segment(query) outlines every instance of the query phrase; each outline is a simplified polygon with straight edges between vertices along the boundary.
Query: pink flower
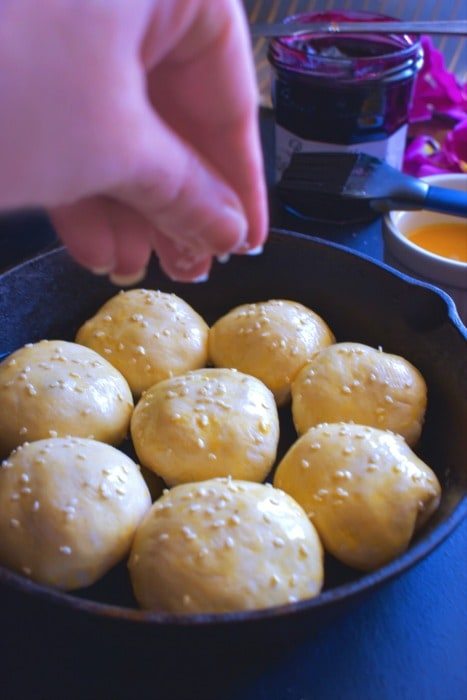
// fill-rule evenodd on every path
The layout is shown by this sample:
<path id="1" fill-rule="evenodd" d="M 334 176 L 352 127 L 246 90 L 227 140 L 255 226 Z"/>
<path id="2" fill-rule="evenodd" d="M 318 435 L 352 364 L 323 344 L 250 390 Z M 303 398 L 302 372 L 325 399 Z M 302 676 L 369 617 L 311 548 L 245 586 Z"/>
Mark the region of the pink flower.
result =
<path id="1" fill-rule="evenodd" d="M 467 117 L 448 133 L 442 146 L 433 138 L 425 135 L 414 138 L 406 148 L 403 167 L 404 171 L 414 176 L 419 177 L 446 172 L 467 172 Z"/>
<path id="2" fill-rule="evenodd" d="M 411 122 L 425 121 L 430 119 L 434 116 L 444 115 L 456 120 L 464 119 L 467 115 L 467 86 L 459 83 L 454 75 L 446 69 L 443 54 L 435 48 L 430 38 L 422 36 L 421 41 L 424 52 L 424 61 L 423 66 L 416 79 L 412 104 L 409 116 Z"/>
<path id="3" fill-rule="evenodd" d="M 432 135 L 417 136 L 409 142 L 405 152 L 403 168 L 405 172 L 420 177 L 443 172 L 467 172 L 467 85 L 461 85 L 453 74 L 446 69 L 443 54 L 433 46 L 433 42 L 427 37 L 422 37 L 421 41 L 424 49 L 424 64 L 416 79 L 413 100 L 409 115 L 410 123 L 425 122 L 429 133 L 432 120 L 448 117 L 454 126 L 446 135 L 441 145 Z"/>

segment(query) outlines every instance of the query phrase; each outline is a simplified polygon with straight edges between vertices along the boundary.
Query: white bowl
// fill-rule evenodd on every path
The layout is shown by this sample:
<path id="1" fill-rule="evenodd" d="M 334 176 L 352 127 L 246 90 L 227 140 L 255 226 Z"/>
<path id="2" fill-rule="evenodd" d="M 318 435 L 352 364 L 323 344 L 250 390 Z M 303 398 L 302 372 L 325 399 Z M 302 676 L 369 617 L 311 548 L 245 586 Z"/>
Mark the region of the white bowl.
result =
<path id="1" fill-rule="evenodd" d="M 392 211 L 385 216 L 383 226 L 384 248 L 384 259 L 386 263 L 412 276 L 429 282 L 441 288 L 451 296 L 455 303 L 460 317 L 467 326 L 467 263 L 457 261 L 434 254 L 422 248 L 410 241 L 408 235 L 417 228 L 425 225 L 446 222 L 460 222 L 459 217 L 422 210 L 423 211 Z M 423 178 L 428 184 L 467 192 L 467 174 L 441 174 Z"/>

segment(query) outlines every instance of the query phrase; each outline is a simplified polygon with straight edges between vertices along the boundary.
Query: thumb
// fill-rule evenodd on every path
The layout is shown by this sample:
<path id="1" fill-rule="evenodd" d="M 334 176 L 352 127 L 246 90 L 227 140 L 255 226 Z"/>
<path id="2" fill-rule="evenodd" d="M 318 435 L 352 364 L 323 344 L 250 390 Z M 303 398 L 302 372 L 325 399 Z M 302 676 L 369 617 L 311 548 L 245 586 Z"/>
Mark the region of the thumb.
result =
<path id="1" fill-rule="evenodd" d="M 171 242 L 170 248 L 179 259 L 172 262 L 186 271 L 189 266 L 214 255 L 220 256 L 234 251 L 246 242 L 248 234 L 248 223 L 238 196 L 199 154 L 173 131 L 153 112 L 147 114 L 136 142 L 132 144 L 131 167 L 127 170 L 124 181 L 111 191 L 111 195 L 136 210 L 146 218 L 156 231 Z M 157 235 L 153 240 L 157 251 Z M 167 257 L 167 247 L 163 253 Z"/>

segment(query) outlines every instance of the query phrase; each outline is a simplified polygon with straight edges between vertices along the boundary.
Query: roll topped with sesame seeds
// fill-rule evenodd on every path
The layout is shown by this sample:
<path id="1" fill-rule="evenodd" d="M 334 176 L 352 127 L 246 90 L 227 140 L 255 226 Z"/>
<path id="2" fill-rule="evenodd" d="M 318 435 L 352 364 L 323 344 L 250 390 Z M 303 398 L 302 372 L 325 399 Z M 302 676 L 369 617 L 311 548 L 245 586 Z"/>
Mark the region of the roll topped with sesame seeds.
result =
<path id="1" fill-rule="evenodd" d="M 114 367 L 94 351 L 81 345 L 60 340 L 44 340 L 34 344 L 29 344 L 13 353 L 0 364 L 0 456 L 7 456 L 13 448 L 26 441 L 33 441 L 48 437 L 72 435 L 82 437 L 92 437 L 103 442 L 119 444 L 127 433 L 133 408 L 133 398 L 126 380 Z"/>
<path id="2" fill-rule="evenodd" d="M 288 493 L 300 503 L 316 527 L 327 550 L 343 563 L 361 570 L 372 570 L 387 563 L 407 549 L 415 530 L 423 526 L 439 505 L 441 488 L 435 474 L 407 445 L 401 436 L 391 432 L 354 424 L 325 424 L 312 427 L 291 447 L 278 466 L 274 479 L 274 485 Z"/>
<path id="3" fill-rule="evenodd" d="M 91 440 L 79 438 L 56 438 L 23 444 L 1 463 L 0 474 L 0 563 L 40 583 L 67 590 L 77 589 L 94 583 L 126 555 L 131 545 L 136 528 L 151 505 L 149 492 L 136 464 L 124 454 L 111 446 Z"/>
<path id="4" fill-rule="evenodd" d="M 274 464 L 279 436 L 279 420 L 273 394 L 260 380 L 232 369 L 209 368 L 190 372 L 157 384 L 144 393 L 137 405 L 131 423 L 131 435 L 138 458 L 144 466 L 156 472 L 169 485 L 203 480 L 215 477 L 227 476 L 254 481 L 263 481 Z"/>
<path id="5" fill-rule="evenodd" d="M 137 289 L 121 292 L 106 302 L 95 315 L 79 329 L 76 340 L 98 352 L 123 374 L 135 396 L 139 396 L 143 391 L 160 381 L 205 366 L 207 358 L 209 328 L 200 315 L 189 305 L 176 295 L 153 290 Z"/>
<path id="6" fill-rule="evenodd" d="M 283 300 L 270 300 L 262 302 L 241 305 L 230 311 L 216 322 L 210 330 L 209 339 L 209 354 L 213 364 L 219 367 L 232 367 L 258 378 L 266 384 L 273 393 L 278 405 L 286 403 L 290 397 L 290 385 L 296 374 L 311 357 L 315 351 L 334 342 L 334 335 L 320 316 L 298 302 Z"/>
<path id="7" fill-rule="evenodd" d="M 426 384 L 421 374 L 411 363 L 399 356 L 382 352 L 363 344 L 347 342 L 332 345 L 317 352 L 298 374 L 292 384 L 292 410 L 294 423 L 298 433 L 302 434 L 311 426 L 324 422 L 353 422 L 393 431 L 403 436 L 409 445 L 414 445 L 420 437 L 427 403 L 427 391 Z"/>
<path id="8" fill-rule="evenodd" d="M 271 486 L 227 479 L 215 479 L 196 484 L 186 484 L 175 487 L 155 503 L 137 530 L 129 561 L 129 569 L 135 596 L 142 608 L 178 613 L 219 613 L 266 608 L 316 596 L 320 592 L 323 581 L 322 548 L 314 528 L 299 505 L 287 495 Z"/>

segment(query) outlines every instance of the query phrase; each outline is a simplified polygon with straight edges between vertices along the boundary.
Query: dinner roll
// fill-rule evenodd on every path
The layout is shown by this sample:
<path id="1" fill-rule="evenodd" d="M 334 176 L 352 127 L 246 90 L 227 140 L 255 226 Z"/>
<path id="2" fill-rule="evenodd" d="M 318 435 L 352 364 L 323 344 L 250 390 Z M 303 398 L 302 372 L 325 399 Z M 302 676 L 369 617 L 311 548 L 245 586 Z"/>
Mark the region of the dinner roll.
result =
<path id="1" fill-rule="evenodd" d="M 433 471 L 413 453 L 400 435 L 366 426 L 342 424 L 322 424 L 309 429 L 289 450 L 279 465 L 274 478 L 274 485 L 284 490 L 300 503 L 316 527 L 326 549 L 342 562 L 358 569 L 371 570 L 387 563 L 407 548 L 415 530 L 421 527 L 438 507 L 441 490 L 440 485 Z"/>
<path id="2" fill-rule="evenodd" d="M 312 426 L 324 422 L 353 422 L 393 431 L 403 436 L 411 446 L 420 438 L 427 401 L 427 391 L 425 382 L 419 371 L 404 358 L 383 352 L 359 343 L 346 342 L 332 345 L 317 352 L 308 363 L 300 370 L 292 384 L 292 408 L 294 424 L 300 435 Z"/>
<path id="3" fill-rule="evenodd" d="M 131 424 L 131 435 L 138 458 L 144 466 L 156 472 L 167 484 L 172 485 L 223 476 L 258 481 L 265 479 L 275 459 L 279 435 L 279 422 L 273 395 L 262 382 L 255 378 L 233 370 L 212 368 L 194 371 L 160 383 L 145 392 L 136 407 Z"/>
<path id="4" fill-rule="evenodd" d="M 137 289 L 121 292 L 105 303 L 94 316 L 79 329 L 76 341 L 90 347 L 103 356 L 125 376 L 135 396 L 139 396 L 144 390 L 160 381 L 205 366 L 207 359 L 208 337 L 209 328 L 199 314 L 183 300 L 176 295 L 153 290 Z"/>
<path id="5" fill-rule="evenodd" d="M 60 340 L 43 341 L 33 344 L 28 344 L 11 355 L 0 364 L 0 455 L 7 456 L 12 449 L 25 441 L 33 441 L 52 436 L 67 436 L 92 437 L 103 442 L 118 444 L 126 436 L 133 407 L 132 394 L 124 377 L 104 359 L 92 350 L 81 345 Z"/>
<path id="6" fill-rule="evenodd" d="M 283 492 L 266 485 L 226 479 L 215 479 L 197 484 L 185 484 L 174 488 L 155 503 L 137 530 L 129 561 L 130 575 L 136 599 L 143 608 L 178 613 L 220 613 L 265 608 L 315 596 L 320 592 L 323 581 L 322 548 L 315 530 L 298 504 Z"/>
<path id="7" fill-rule="evenodd" d="M 84 438 L 55 438 L 25 444 L 19 447 L 2 463 L 0 471 L 0 563 L 40 583 L 67 590 L 88 586 L 96 581 L 125 556 L 129 549 L 137 526 L 151 505 L 149 492 L 136 464 L 120 451 L 108 445 Z"/>
<path id="8" fill-rule="evenodd" d="M 209 354 L 213 364 L 219 367 L 234 367 L 241 371 L 259 378 L 271 389 L 279 406 L 287 402 L 290 396 L 290 385 L 296 374 L 311 357 L 315 351 L 334 342 L 334 336 L 324 321 L 315 313 L 298 302 L 283 300 L 270 300 L 264 302 L 241 305 L 227 313 L 214 324 L 209 335 Z"/>

